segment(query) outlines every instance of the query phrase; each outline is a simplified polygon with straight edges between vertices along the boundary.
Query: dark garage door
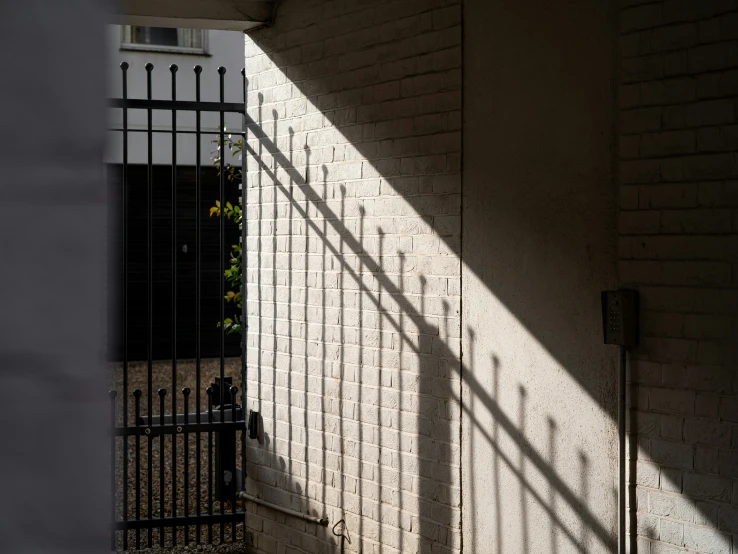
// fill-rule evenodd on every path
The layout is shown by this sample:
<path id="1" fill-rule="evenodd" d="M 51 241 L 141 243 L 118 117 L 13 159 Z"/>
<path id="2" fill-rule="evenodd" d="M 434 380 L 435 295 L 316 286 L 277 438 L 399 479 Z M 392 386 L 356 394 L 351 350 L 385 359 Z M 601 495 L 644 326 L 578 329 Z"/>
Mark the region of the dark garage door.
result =
<path id="1" fill-rule="evenodd" d="M 220 356 L 220 332 L 217 327 L 219 316 L 219 232 L 218 217 L 209 218 L 209 209 L 219 197 L 219 179 L 216 168 L 201 167 L 201 205 L 196 207 L 195 167 L 179 166 L 177 170 L 177 352 L 179 359 L 195 358 L 196 322 L 196 260 L 197 254 L 196 217 L 201 217 L 201 357 L 206 358 Z M 147 165 L 128 165 L 128 172 L 128 280 L 128 360 L 146 360 L 148 336 L 147 251 Z M 153 359 L 171 359 L 172 345 L 172 307 L 171 166 L 153 166 Z M 110 264 L 112 275 L 111 329 L 108 352 L 112 360 L 122 360 L 122 292 L 123 276 L 122 254 Z M 110 217 L 111 253 L 122 253 L 123 206 L 122 199 L 122 165 L 108 165 L 107 170 L 108 182 L 113 196 L 111 204 L 114 211 Z M 226 222 L 224 265 L 228 268 L 230 257 L 230 246 L 238 243 L 240 231 L 233 223 Z M 240 356 L 239 336 L 225 336 L 225 356 Z M 226 200 L 236 203 L 240 194 L 236 185 L 226 182 Z M 235 306 L 226 303 L 226 318 L 238 312 Z"/>

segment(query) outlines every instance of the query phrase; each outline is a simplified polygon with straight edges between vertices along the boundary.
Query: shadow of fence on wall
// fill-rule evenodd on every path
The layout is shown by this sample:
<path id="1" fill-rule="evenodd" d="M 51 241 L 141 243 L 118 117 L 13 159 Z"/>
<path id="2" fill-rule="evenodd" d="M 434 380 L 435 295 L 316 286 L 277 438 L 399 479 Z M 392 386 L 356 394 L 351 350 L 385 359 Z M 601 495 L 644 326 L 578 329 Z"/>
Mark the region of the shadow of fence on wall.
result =
<path id="1" fill-rule="evenodd" d="M 463 364 L 448 327 L 450 305 L 444 301 L 442 314 L 427 317 L 425 279 L 421 274 L 411 284 L 404 252 L 397 252 L 397 283 L 386 273 L 383 229 L 372 230 L 371 240 L 376 240 L 376 258 L 366 252 L 365 212 L 360 207 L 357 229 L 346 224 L 345 188 L 341 187 L 339 214 L 327 204 L 328 169 L 324 164 L 319 180 L 310 175 L 310 148 L 304 146 L 305 174 L 296 169 L 292 132 L 287 155 L 278 148 L 276 113 L 268 137 L 260 122 L 248 121 L 248 130 L 257 141 L 244 149 L 257 165 L 257 183 L 246 183 L 244 198 L 257 195 L 256 269 L 249 271 L 249 285 L 258 289 L 258 299 L 249 305 L 258 327 L 250 330 L 259 359 L 249 361 L 249 369 L 258 385 L 255 402 L 261 407 L 270 403 L 273 431 L 264 447 L 250 447 L 249 491 L 291 508 L 316 513 L 334 510 L 334 520 L 345 519 L 355 539 L 349 549 L 361 551 L 418 551 L 427 553 L 458 549 L 460 530 L 460 485 L 459 416 L 467 419 L 491 449 L 492 491 L 473 491 L 471 511 L 480 495 L 491 494 L 496 510 L 496 551 L 503 549 L 508 518 L 516 517 L 523 536 L 543 533 L 543 522 L 530 520 L 526 507 L 534 504 L 546 517 L 551 551 L 588 551 L 595 542 L 602 551 L 614 547 L 614 530 L 606 528 L 589 507 L 596 500 L 588 487 L 588 458 L 580 452 L 580 483 L 568 484 L 556 469 L 557 424 L 549 418 L 547 456 L 540 453 L 525 435 L 527 391 L 521 386 L 517 422 L 505 413 L 496 399 L 502 362 L 491 352 L 494 387 L 489 394 L 471 371 L 476 360 L 474 330 L 469 328 L 470 348 Z M 516 476 L 521 509 L 520 514 L 502 514 L 500 472 Z M 296 543 L 304 550 L 336 539 L 327 531 L 317 533 L 300 523 L 281 520 L 305 536 Z M 383 372 L 387 336 L 398 336 L 399 371 Z M 352 326 L 345 325 L 347 295 L 357 300 L 359 317 Z M 471 406 L 481 404 L 495 421 L 490 430 L 479 423 Z M 357 327 L 358 363 L 346 364 L 353 327 Z M 363 326 L 368 313 L 377 314 L 368 351 Z M 339 291 L 338 307 L 326 304 L 327 288 Z M 563 511 L 577 515 L 578 530 L 560 516 Z M 279 284 L 277 267 L 282 262 L 289 281 Z M 297 268 L 292 259 L 294 252 L 302 252 L 305 267 Z M 311 293 L 310 274 L 315 270 L 322 276 Z M 308 269 L 311 252 L 321 258 L 319 267 Z M 364 389 L 370 369 L 379 386 Z M 310 383 L 319 379 L 320 395 L 310 395 Z M 530 478 L 534 474 L 545 479 L 545 491 Z M 253 513 L 262 529 L 266 521 L 261 510 Z M 278 255 L 280 246 L 287 255 L 286 266 Z M 292 295 L 294 288 L 302 289 L 302 299 Z M 383 398 L 387 388 L 401 392 Z M 302 315 L 293 312 L 293 305 L 302 306 Z M 377 356 L 370 361 L 361 357 L 370 352 Z M 461 382 L 470 397 L 461 398 Z M 515 451 L 501 447 L 502 437 Z M 413 356 L 413 368 L 402 366 Z M 417 414 L 416 421 L 407 421 L 411 412 Z M 399 383 L 383 381 L 397 376 Z M 264 214 L 271 207 L 271 222 Z M 608 503 L 613 491 L 605 491 Z"/>

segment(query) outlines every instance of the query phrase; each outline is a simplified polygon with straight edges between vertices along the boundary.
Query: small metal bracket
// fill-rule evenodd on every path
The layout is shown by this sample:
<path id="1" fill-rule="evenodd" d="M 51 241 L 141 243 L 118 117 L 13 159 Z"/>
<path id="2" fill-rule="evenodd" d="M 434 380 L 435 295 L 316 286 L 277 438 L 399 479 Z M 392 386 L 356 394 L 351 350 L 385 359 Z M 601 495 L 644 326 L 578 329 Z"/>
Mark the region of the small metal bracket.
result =
<path id="1" fill-rule="evenodd" d="M 332 531 L 335 536 L 340 537 L 347 540 L 349 544 L 351 544 L 351 540 L 346 524 L 345 519 L 341 519 L 333 526 Z M 343 525 L 339 532 L 337 532 L 336 529 L 339 525 Z"/>

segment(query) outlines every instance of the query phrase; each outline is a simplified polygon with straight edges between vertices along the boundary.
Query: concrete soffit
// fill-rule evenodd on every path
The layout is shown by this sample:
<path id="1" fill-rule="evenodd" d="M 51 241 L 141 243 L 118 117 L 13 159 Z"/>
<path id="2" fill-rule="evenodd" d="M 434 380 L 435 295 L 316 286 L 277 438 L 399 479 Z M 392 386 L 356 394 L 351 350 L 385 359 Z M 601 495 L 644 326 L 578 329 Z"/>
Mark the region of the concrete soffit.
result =
<path id="1" fill-rule="evenodd" d="M 245 31 L 271 23 L 280 0 L 122 0 L 118 5 L 113 23 L 124 24 L 167 27 L 198 28 L 239 31 Z"/>

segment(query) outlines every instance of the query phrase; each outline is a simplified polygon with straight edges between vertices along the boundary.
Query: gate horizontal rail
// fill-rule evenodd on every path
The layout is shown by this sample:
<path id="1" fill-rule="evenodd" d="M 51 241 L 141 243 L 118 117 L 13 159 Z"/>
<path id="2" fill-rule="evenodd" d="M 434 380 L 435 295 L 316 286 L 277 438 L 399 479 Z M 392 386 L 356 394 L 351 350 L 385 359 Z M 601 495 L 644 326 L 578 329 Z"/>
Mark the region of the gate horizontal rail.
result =
<path id="1" fill-rule="evenodd" d="M 238 523 L 242 522 L 245 515 L 245 511 L 238 511 L 234 513 L 216 514 L 190 515 L 186 516 L 156 518 L 143 518 L 139 520 L 117 520 L 115 526 L 115 530 L 153 529 L 163 527 L 186 526 L 197 526 L 215 524 Z"/>
<path id="2" fill-rule="evenodd" d="M 153 109 L 151 110 L 210 112 L 246 113 L 244 103 L 208 102 L 169 100 L 145 99 L 122 99 L 110 98 L 108 102 L 109 107 L 116 108 L 139 109 L 144 110 Z"/>
<path id="3" fill-rule="evenodd" d="M 205 422 L 186 424 L 171 424 L 143 426 L 116 427 L 114 431 L 115 436 L 155 436 L 167 434 L 177 435 L 186 433 L 226 431 L 246 431 L 246 421 L 234 421 L 236 422 L 210 423 Z"/>
<path id="4" fill-rule="evenodd" d="M 164 415 L 162 421 L 161 416 L 154 416 L 154 423 L 147 423 L 148 416 L 139 417 L 137 421 L 137 426 L 149 426 L 162 424 L 167 425 L 173 424 L 196 423 L 219 423 L 222 421 L 226 423 L 233 422 L 243 422 L 244 419 L 241 407 L 236 407 L 235 411 L 229 406 L 223 414 L 223 418 L 221 421 L 221 414 L 218 407 L 215 407 L 212 412 L 199 412 L 184 414 L 176 414 L 176 418 L 169 414 Z"/>
<path id="5" fill-rule="evenodd" d="M 126 129 L 120 128 L 108 128 L 107 131 L 115 132 L 138 133 L 164 133 L 171 134 L 175 133 L 178 134 L 207 135 L 220 135 L 221 131 L 219 130 L 210 130 L 212 131 L 203 130 L 197 131 L 181 129 L 174 130 L 170 129 L 158 129 L 136 128 L 130 128 Z M 230 135 L 244 136 L 247 133 L 243 131 L 233 131 L 229 130 L 226 132 Z"/>

